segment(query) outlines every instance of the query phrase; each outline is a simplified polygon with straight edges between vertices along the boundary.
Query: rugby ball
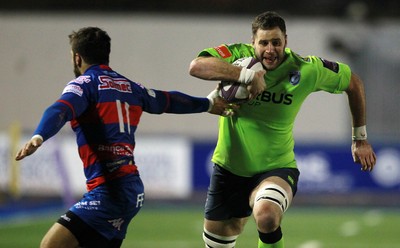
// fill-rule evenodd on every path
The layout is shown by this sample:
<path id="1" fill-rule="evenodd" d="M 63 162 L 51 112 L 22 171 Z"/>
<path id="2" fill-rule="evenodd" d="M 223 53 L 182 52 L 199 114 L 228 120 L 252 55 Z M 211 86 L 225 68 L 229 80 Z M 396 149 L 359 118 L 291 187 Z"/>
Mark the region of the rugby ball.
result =
<path id="1" fill-rule="evenodd" d="M 221 81 L 219 87 L 219 95 L 223 98 L 230 103 L 242 103 L 247 101 L 249 97 L 249 92 L 247 88 L 246 84 L 237 82 Z M 256 58 L 250 57 L 244 57 L 246 58 L 241 58 L 235 61 L 233 65 L 242 67 L 246 67 L 247 69 L 251 69 L 255 71 L 263 70 L 263 66 Z"/>

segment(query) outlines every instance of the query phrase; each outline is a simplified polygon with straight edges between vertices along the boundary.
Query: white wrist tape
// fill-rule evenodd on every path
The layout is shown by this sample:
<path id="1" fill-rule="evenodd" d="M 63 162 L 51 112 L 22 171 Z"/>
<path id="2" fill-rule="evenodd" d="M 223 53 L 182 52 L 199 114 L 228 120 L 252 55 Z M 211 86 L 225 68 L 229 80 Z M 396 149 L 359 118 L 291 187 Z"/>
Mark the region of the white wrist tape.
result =
<path id="1" fill-rule="evenodd" d="M 214 104 L 214 98 L 218 97 L 218 92 L 216 89 L 212 91 L 212 93 L 211 91 L 207 97 L 209 101 L 210 104 L 209 105 L 208 112 L 211 111 Z"/>
<path id="2" fill-rule="evenodd" d="M 41 135 L 37 134 L 31 137 L 33 138 L 30 139 L 38 138 L 42 140 L 43 142 L 43 137 Z"/>
<path id="3" fill-rule="evenodd" d="M 246 84 L 248 84 L 253 80 L 255 73 L 255 71 L 247 68 L 243 67 L 240 73 L 239 80 L 238 78 L 238 82 Z"/>
<path id="4" fill-rule="evenodd" d="M 352 130 L 352 140 L 366 140 L 367 138 L 367 136 L 366 125 L 358 127 L 353 127 Z"/>

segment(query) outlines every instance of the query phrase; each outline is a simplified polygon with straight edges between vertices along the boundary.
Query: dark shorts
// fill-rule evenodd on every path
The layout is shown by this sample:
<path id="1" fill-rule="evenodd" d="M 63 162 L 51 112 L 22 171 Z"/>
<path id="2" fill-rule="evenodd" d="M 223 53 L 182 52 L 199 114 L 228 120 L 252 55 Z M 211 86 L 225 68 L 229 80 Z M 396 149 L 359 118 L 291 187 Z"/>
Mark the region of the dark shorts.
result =
<path id="1" fill-rule="evenodd" d="M 121 247 L 123 240 L 121 239 L 115 239 L 109 240 L 95 230 L 84 222 L 76 215 L 73 212 L 69 211 L 62 216 L 60 218 L 57 222 L 65 227 L 72 232 L 77 239 L 79 243 L 80 247 L 89 248 L 117 248 Z"/>
<path id="2" fill-rule="evenodd" d="M 144 186 L 139 176 L 134 176 L 122 182 L 111 182 L 99 186 L 84 195 L 80 201 L 70 208 L 68 212 L 59 219 L 58 223 L 62 224 L 72 232 L 78 240 L 81 246 L 85 247 L 120 247 L 118 246 L 110 246 L 114 242 L 124 239 L 126 234 L 128 225 L 134 216 L 138 213 L 142 206 L 144 201 Z M 100 242 L 103 246 L 93 245 L 100 236 L 104 242 Z M 105 244 L 109 243 L 109 246 Z"/>
<path id="3" fill-rule="evenodd" d="M 213 173 L 212 173 L 205 206 L 205 218 L 209 220 L 213 220 L 217 221 L 222 220 L 227 220 L 231 218 L 242 218 L 250 216 L 252 212 L 252 210 L 249 205 L 249 198 L 252 191 L 266 178 L 273 176 L 277 176 L 288 182 L 292 189 L 293 195 L 295 195 L 297 191 L 297 184 L 300 172 L 294 168 L 287 168 L 277 169 L 258 174 L 251 177 L 245 177 L 237 176 L 217 165 L 214 165 Z"/>

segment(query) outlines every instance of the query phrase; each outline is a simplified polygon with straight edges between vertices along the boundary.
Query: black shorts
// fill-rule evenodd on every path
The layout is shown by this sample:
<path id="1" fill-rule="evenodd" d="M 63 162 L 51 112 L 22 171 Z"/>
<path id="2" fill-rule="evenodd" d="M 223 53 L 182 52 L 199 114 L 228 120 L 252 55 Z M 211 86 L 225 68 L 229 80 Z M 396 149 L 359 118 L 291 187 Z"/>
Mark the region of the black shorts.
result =
<path id="1" fill-rule="evenodd" d="M 299 170 L 295 168 L 287 168 L 277 169 L 258 174 L 251 177 L 243 177 L 235 175 L 221 167 L 217 165 L 214 165 L 213 173 L 212 173 L 205 206 L 205 218 L 209 220 L 213 220 L 217 221 L 222 220 L 227 220 L 231 218 L 242 218 L 250 216 L 252 212 L 252 210 L 249 205 L 249 198 L 252 191 L 266 178 L 273 176 L 277 176 L 288 182 L 292 189 L 293 195 L 295 195 L 297 191 L 297 184 L 299 176 Z"/>
<path id="2" fill-rule="evenodd" d="M 80 247 L 85 248 L 120 248 L 123 240 L 119 239 L 115 239 L 109 240 L 103 236 L 94 229 L 81 220 L 77 215 L 70 211 L 60 217 L 57 222 L 67 228 L 75 236 L 79 243 Z"/>

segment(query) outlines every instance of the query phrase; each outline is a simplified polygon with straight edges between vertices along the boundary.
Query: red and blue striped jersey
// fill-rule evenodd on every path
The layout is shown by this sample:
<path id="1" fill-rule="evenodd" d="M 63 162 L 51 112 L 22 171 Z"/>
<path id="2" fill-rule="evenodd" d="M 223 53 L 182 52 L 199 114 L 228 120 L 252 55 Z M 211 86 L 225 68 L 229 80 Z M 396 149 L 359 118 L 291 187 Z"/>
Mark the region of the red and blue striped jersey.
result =
<path id="1" fill-rule="evenodd" d="M 151 89 L 146 89 L 143 85 L 134 82 L 114 71 L 107 65 L 93 65 L 82 75 L 67 84 L 61 96 L 54 104 L 47 108 L 34 134 L 39 134 L 46 140 L 54 135 L 69 121 L 76 135 L 79 154 L 83 164 L 87 187 L 88 191 L 110 180 L 127 180 L 130 175 L 137 175 L 138 171 L 134 161 L 135 133 L 143 111 L 154 114 L 169 113 L 176 113 L 180 114 L 206 112 L 209 107 L 209 99 L 194 97 L 175 91 L 170 92 Z"/>

